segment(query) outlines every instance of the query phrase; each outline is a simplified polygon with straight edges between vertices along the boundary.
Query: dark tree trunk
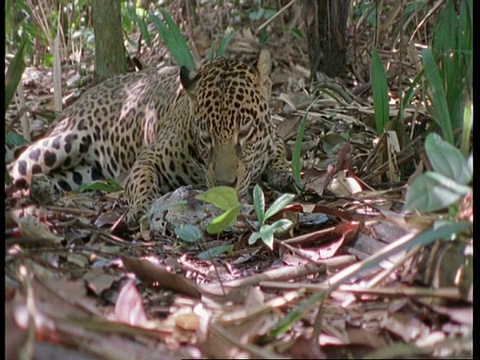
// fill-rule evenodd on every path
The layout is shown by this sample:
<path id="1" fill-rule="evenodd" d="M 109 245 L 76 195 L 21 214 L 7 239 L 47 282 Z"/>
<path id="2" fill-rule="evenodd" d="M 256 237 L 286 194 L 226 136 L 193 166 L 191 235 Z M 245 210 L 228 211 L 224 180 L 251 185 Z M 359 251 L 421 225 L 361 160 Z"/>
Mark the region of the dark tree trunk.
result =
<path id="1" fill-rule="evenodd" d="M 126 72 L 126 60 L 123 39 L 123 35 L 121 17 L 120 0 L 92 0 L 93 10 L 93 20 L 95 40 L 95 82 L 98 83 L 115 75 Z"/>
<path id="2" fill-rule="evenodd" d="M 344 78 L 346 74 L 347 54 L 346 33 L 350 2 L 352 0 L 301 0 L 302 9 L 305 22 L 310 64 L 311 75 L 313 79 L 317 71 L 322 72 L 332 77 L 338 76 Z"/>

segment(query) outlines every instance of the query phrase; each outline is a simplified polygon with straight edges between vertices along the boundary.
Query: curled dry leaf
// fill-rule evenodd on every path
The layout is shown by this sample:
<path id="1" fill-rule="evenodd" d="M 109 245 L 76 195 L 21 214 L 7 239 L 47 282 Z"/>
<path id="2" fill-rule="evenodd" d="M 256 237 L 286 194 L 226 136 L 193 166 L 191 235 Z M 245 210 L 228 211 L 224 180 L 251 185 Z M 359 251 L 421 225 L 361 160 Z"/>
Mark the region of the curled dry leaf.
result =
<path id="1" fill-rule="evenodd" d="M 116 320 L 131 325 L 141 326 L 148 322 L 148 319 L 143 306 L 142 298 L 135 285 L 133 279 L 129 279 L 122 288 L 118 296 L 115 308 L 115 316 Z"/>

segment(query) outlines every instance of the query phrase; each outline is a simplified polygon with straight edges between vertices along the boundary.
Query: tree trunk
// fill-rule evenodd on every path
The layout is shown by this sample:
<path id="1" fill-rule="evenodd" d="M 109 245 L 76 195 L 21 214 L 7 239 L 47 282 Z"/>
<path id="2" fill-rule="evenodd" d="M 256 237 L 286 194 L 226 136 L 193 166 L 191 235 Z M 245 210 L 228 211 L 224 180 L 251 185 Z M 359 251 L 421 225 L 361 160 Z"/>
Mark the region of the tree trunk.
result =
<path id="1" fill-rule="evenodd" d="M 126 60 L 123 39 L 123 34 L 121 20 L 120 0 L 92 0 L 93 12 L 93 21 L 95 40 L 95 83 L 99 83 L 106 79 L 118 74 L 126 72 Z"/>
<path id="2" fill-rule="evenodd" d="M 315 78 L 315 73 L 318 71 L 322 72 L 331 77 L 345 77 L 346 73 L 347 56 L 346 33 L 348 16 L 349 12 L 350 0 L 301 0 L 302 9 L 305 22 L 310 64 L 311 75 L 312 79 Z"/>

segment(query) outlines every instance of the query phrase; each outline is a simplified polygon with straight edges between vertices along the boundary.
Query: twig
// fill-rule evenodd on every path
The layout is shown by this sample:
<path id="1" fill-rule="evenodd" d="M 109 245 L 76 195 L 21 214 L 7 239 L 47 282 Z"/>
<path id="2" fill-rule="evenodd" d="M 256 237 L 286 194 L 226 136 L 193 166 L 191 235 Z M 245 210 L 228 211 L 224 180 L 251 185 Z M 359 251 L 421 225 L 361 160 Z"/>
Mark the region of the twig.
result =
<path id="1" fill-rule="evenodd" d="M 277 12 L 270 18 L 263 23 L 263 24 L 259 26 L 255 33 L 258 34 L 261 30 L 267 26 L 275 19 L 280 15 L 287 9 L 296 2 L 294 1 L 296 0 L 291 0 L 290 2 Z"/>
<path id="2" fill-rule="evenodd" d="M 355 256 L 345 255 L 343 256 L 339 256 L 331 259 L 319 261 L 315 264 L 308 264 L 300 266 L 290 267 L 284 267 L 268 271 L 248 277 L 223 283 L 224 288 L 230 287 L 253 286 L 258 285 L 260 282 L 270 280 L 284 280 L 297 278 L 312 274 L 322 273 L 331 268 L 335 269 L 352 263 L 356 261 Z M 203 286 L 208 290 L 211 286 L 209 285 Z"/>

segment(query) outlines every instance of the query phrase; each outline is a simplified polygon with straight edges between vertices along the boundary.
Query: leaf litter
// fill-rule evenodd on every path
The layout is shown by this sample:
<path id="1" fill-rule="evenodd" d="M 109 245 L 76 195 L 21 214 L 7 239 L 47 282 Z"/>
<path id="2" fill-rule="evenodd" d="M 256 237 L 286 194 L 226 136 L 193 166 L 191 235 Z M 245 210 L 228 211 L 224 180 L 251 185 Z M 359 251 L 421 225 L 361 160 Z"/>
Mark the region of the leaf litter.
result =
<path id="1" fill-rule="evenodd" d="M 308 113 L 302 152 L 305 187 L 304 195 L 271 219 L 289 219 L 295 226 L 286 233 L 276 236 L 271 250 L 257 242 L 255 246 L 246 246 L 256 215 L 252 207 L 241 213 L 233 231 L 212 235 L 202 230 L 196 241 L 184 241 L 174 230 L 180 219 L 175 213 L 166 226 L 145 239 L 139 231 L 126 228 L 122 220 L 125 205 L 119 194 L 108 194 L 99 188 L 80 194 L 69 194 L 50 203 L 6 198 L 6 345 L 8 354 L 36 354 L 50 344 L 68 353 L 69 358 L 110 358 L 119 359 L 231 357 L 267 358 L 290 357 L 435 357 L 472 356 L 473 284 L 473 253 L 471 235 L 460 228 L 456 241 L 439 241 L 447 232 L 437 231 L 429 238 L 427 231 L 443 214 L 402 214 L 404 185 L 411 176 L 429 165 L 419 133 L 428 113 L 422 106 L 406 108 L 405 120 L 411 126 L 409 135 L 392 126 L 390 135 L 375 136 L 372 99 L 361 96 L 363 89 L 321 78 L 316 89 L 307 89 L 308 66 L 296 50 L 275 42 L 272 38 L 272 55 L 278 66 L 273 74 L 273 117 L 290 153 L 302 118 L 316 91 L 327 89 Z M 30 118 L 39 110 L 52 114 L 52 95 L 45 91 L 50 85 L 40 70 L 29 69 L 25 80 Z M 230 50 L 234 54 L 255 54 L 251 44 L 255 36 L 246 29 L 237 34 Z M 210 222 L 215 215 L 202 210 L 181 219 L 184 226 Z M 473 222 L 473 195 L 468 193 L 461 205 L 463 220 Z M 357 44 L 353 48 L 358 60 L 356 75 L 359 79 L 369 64 L 362 63 L 362 52 L 370 46 Z M 34 138 L 45 131 L 48 121 L 37 115 L 33 132 Z M 229 246 L 228 251 L 198 259 L 199 253 L 225 245 Z M 268 206 L 279 196 L 274 191 L 265 191 Z M 390 107 L 390 115 L 396 116 L 396 108 Z M 76 79 L 78 74 L 70 72 L 70 79 Z"/>

